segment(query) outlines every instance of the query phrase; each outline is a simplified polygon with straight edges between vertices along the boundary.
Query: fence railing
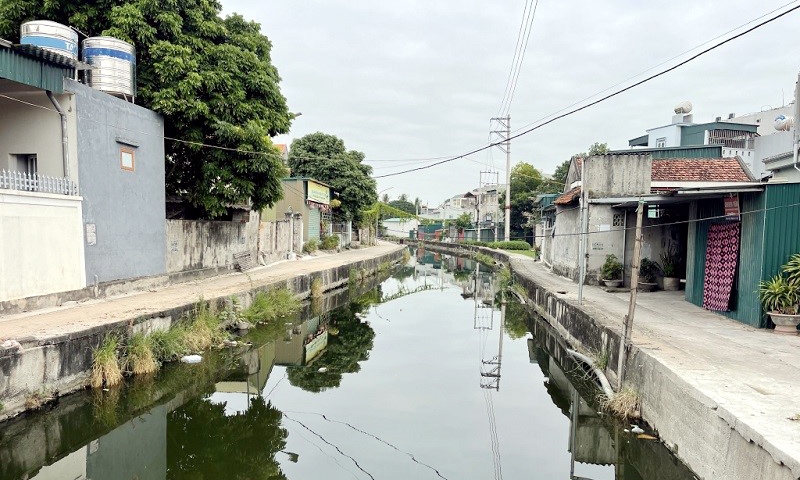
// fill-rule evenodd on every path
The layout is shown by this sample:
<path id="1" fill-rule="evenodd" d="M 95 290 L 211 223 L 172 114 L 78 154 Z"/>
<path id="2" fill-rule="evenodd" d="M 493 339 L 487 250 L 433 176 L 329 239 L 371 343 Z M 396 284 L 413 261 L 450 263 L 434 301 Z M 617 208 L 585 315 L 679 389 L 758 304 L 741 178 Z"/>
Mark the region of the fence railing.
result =
<path id="1" fill-rule="evenodd" d="M 15 171 L 0 170 L 0 189 L 6 189 L 22 191 L 57 194 L 70 195 L 78 195 L 78 188 L 76 184 L 67 178 L 61 177 L 54 177 Z"/>

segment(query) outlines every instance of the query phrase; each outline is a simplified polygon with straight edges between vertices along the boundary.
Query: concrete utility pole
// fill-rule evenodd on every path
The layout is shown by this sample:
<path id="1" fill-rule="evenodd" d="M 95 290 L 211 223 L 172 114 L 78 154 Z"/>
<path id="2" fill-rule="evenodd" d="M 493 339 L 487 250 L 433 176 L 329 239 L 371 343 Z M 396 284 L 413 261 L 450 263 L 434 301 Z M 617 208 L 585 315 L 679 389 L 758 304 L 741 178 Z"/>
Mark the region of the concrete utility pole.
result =
<path id="1" fill-rule="evenodd" d="M 588 194 L 586 186 L 585 175 L 587 159 L 581 157 L 581 180 L 580 211 L 580 226 L 579 249 L 579 268 L 578 291 L 578 302 L 582 303 L 584 283 L 585 283 L 588 234 Z"/>
<path id="2" fill-rule="evenodd" d="M 631 334 L 636 304 L 638 285 L 642 239 L 642 228 L 644 205 L 644 201 L 640 198 L 637 209 L 637 218 L 635 236 L 634 252 L 631 261 L 631 283 L 629 307 L 628 313 L 624 318 L 618 361 L 618 387 L 622 388 L 624 377 L 624 367 Z"/>
<path id="3" fill-rule="evenodd" d="M 506 153 L 506 175 L 505 180 L 506 186 L 505 203 L 504 207 L 505 213 L 504 240 L 510 240 L 510 228 L 511 190 L 510 185 L 511 163 L 510 140 L 511 133 L 510 122 L 510 114 L 505 117 L 493 117 L 491 120 L 499 123 L 504 129 L 498 130 L 494 130 L 490 132 L 498 135 L 501 142 L 497 146 Z"/>

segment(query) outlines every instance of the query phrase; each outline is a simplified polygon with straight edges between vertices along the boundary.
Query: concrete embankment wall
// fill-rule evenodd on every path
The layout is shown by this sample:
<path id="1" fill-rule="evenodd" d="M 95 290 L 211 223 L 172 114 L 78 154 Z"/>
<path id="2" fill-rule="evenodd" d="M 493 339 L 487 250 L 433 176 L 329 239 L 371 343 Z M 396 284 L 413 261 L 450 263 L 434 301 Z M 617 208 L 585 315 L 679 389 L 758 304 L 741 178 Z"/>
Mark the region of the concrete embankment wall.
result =
<path id="1" fill-rule="evenodd" d="M 22 351 L 0 350 L 0 401 L 4 405 L 0 420 L 36 406 L 39 399 L 61 395 L 84 388 L 87 384 L 91 369 L 93 350 L 99 346 L 108 334 L 115 333 L 125 335 L 130 331 L 150 331 L 168 328 L 194 307 L 193 302 L 158 311 L 113 322 L 72 334 L 51 337 L 44 340 L 18 339 L 23 345 Z M 401 249 L 373 258 L 367 259 L 263 284 L 251 284 L 250 288 L 235 294 L 243 307 L 248 307 L 256 293 L 286 287 L 301 298 L 309 298 L 312 282 L 319 277 L 325 292 L 346 285 L 349 281 L 350 269 L 363 270 L 373 275 L 382 263 L 399 261 L 404 254 Z M 222 304 L 229 296 L 206 298 L 210 303 Z"/>
<path id="2" fill-rule="evenodd" d="M 640 394 L 642 418 L 657 431 L 662 441 L 701 479 L 751 480 L 756 479 L 787 480 L 800 478 L 800 463 L 775 447 L 764 442 L 761 433 L 754 431 L 711 398 L 647 352 L 645 347 L 632 346 L 626 364 L 626 382 Z M 473 246 L 458 246 L 446 243 L 424 242 L 425 249 L 457 255 L 478 251 L 510 264 L 515 280 L 526 288 L 530 301 L 528 306 L 556 329 L 572 347 L 587 354 L 596 356 L 598 352 L 607 352 L 609 359 L 606 374 L 615 384 L 621 325 L 605 325 L 602 320 L 606 315 L 585 304 L 579 305 L 531 276 L 513 260 L 505 252 Z"/>

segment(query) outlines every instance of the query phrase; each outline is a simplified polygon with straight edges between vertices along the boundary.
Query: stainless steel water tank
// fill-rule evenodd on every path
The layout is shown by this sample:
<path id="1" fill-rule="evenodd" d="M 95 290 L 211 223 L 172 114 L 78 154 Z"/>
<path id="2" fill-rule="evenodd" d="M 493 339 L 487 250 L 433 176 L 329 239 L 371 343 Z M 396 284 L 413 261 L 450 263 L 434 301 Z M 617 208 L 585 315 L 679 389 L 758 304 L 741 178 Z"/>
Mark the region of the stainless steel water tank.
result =
<path id="1" fill-rule="evenodd" d="M 20 43 L 26 45 L 33 45 L 59 54 L 70 58 L 74 60 L 78 60 L 78 34 L 67 26 L 52 21 L 42 20 L 36 20 L 23 23 L 20 28 Z"/>
<path id="2" fill-rule="evenodd" d="M 129 43 L 112 37 L 102 36 L 86 38 L 82 44 L 82 60 L 94 68 L 86 72 L 86 85 L 113 95 L 127 97 L 135 97 L 136 91 L 136 70 L 135 47 Z"/>

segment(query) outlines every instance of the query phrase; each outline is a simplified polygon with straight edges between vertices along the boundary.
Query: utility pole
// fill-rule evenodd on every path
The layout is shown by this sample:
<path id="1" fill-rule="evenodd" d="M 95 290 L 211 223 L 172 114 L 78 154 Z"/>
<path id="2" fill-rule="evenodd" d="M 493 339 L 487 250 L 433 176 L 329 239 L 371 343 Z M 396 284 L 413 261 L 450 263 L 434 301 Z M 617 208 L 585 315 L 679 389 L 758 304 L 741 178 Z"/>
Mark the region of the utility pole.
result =
<path id="1" fill-rule="evenodd" d="M 578 302 L 582 303 L 586 271 L 586 265 L 588 233 L 588 194 L 586 186 L 586 179 L 585 175 L 587 159 L 581 157 L 581 185 L 580 208 L 580 226 L 579 249 L 579 268 L 578 291 Z"/>
<path id="2" fill-rule="evenodd" d="M 631 334 L 636 304 L 638 285 L 642 239 L 642 228 L 644 205 L 644 201 L 640 198 L 637 209 L 637 220 L 636 225 L 634 251 L 631 263 L 631 283 L 629 307 L 628 313 L 624 318 L 618 361 L 618 386 L 622 388 L 624 377 L 624 367 Z"/>
<path id="3" fill-rule="evenodd" d="M 505 210 L 504 240 L 510 240 L 510 226 L 511 192 L 510 183 L 511 163 L 510 140 L 511 133 L 510 122 L 510 115 L 503 117 L 493 117 L 491 120 L 499 123 L 501 129 L 492 131 L 491 133 L 498 135 L 500 140 L 497 146 L 506 153 L 506 174 L 505 178 L 506 188 L 504 211 Z"/>

